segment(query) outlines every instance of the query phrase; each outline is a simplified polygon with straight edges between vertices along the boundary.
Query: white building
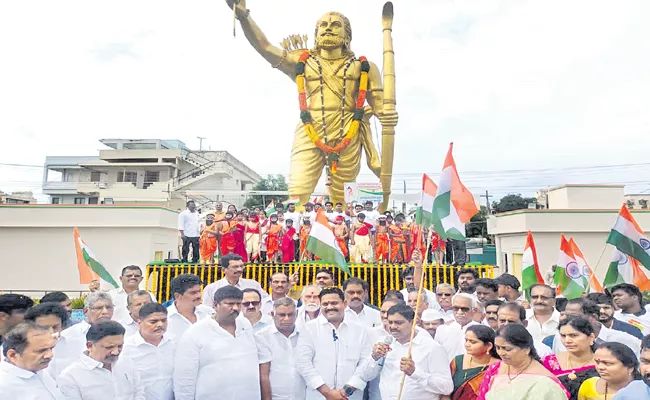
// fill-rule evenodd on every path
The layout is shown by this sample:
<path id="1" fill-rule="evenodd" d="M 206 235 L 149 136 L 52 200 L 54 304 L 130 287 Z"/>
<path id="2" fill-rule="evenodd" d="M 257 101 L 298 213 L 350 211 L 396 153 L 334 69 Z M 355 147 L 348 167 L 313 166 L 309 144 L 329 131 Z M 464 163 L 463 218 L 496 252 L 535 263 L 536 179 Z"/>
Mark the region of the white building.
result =
<path id="1" fill-rule="evenodd" d="M 494 236 L 497 254 L 497 262 L 500 272 L 508 272 L 521 277 L 522 259 L 527 232 L 531 231 L 534 237 L 541 273 L 546 273 L 550 267 L 558 262 L 560 236 L 563 232 L 567 239 L 572 237 L 585 256 L 587 261 L 601 282 L 605 275 L 612 255 L 613 247 L 606 244 L 606 240 L 624 202 L 624 185 L 563 185 L 548 189 L 548 209 L 524 209 L 493 215 L 488 220 L 488 233 Z M 650 231 L 650 210 L 633 209 L 631 213 L 643 230 Z"/>
<path id="2" fill-rule="evenodd" d="M 193 151 L 188 149 L 183 142 L 176 140 L 144 139 L 106 139 L 99 141 L 109 148 L 99 151 L 99 156 L 61 157 L 46 157 L 42 187 L 43 193 L 50 196 L 50 204 L 157 204 L 176 209 L 183 209 L 187 200 L 194 199 L 199 207 L 213 208 L 212 203 L 217 200 L 241 206 L 246 198 L 243 192 L 251 189 L 262 177 L 225 151 Z M 224 193 L 206 197 L 199 194 L 203 190 L 216 190 Z"/>
<path id="3" fill-rule="evenodd" d="M 34 197 L 32 191 L 27 191 L 13 192 L 10 194 L 0 191 L 0 204 L 30 204 L 38 202 Z"/>

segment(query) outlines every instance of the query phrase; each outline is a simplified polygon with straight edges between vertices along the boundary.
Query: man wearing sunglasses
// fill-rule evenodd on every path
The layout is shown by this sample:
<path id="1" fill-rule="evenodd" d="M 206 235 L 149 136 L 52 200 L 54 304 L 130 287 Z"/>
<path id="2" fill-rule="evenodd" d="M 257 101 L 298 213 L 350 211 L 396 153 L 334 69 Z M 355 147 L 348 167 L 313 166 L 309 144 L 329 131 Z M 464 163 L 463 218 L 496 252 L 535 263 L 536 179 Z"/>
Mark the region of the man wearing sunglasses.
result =
<path id="1" fill-rule="evenodd" d="M 480 324 L 472 320 L 474 315 L 478 309 L 478 301 L 475 296 L 465 293 L 457 293 L 452 298 L 452 310 L 454 317 L 454 322 L 448 325 L 444 325 L 437 328 L 435 340 L 439 342 L 447 352 L 450 361 L 458 355 L 464 353 L 465 333 L 468 327 Z"/>
<path id="2" fill-rule="evenodd" d="M 127 321 L 130 319 L 127 299 L 128 295 L 140 289 L 140 285 L 143 280 L 143 273 L 140 267 L 135 265 L 130 265 L 123 268 L 120 277 L 121 287 L 116 289 L 110 290 L 108 293 L 111 297 L 115 307 L 112 319 L 118 322 Z M 149 292 L 152 302 L 156 302 L 156 298 Z"/>
<path id="3" fill-rule="evenodd" d="M 258 331 L 274 323 L 273 319 L 270 315 L 266 315 L 261 312 L 261 304 L 262 300 L 260 292 L 255 289 L 249 288 L 243 290 L 242 308 L 243 312 L 238 318 L 244 318 L 248 320 L 252 326 L 254 331 Z"/>

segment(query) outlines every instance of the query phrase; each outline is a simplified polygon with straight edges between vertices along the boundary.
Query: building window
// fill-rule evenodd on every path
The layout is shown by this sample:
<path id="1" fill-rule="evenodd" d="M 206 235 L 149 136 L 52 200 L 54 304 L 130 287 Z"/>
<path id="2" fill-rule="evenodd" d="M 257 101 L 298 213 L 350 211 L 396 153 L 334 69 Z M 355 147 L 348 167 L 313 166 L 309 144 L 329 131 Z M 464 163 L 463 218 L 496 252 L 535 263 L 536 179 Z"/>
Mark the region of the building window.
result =
<path id="1" fill-rule="evenodd" d="M 134 185 L 137 181 L 137 173 L 135 172 L 118 172 L 118 177 L 117 181 L 120 182 L 127 182 L 134 183 Z"/>
<path id="2" fill-rule="evenodd" d="M 103 204 L 110 204 L 110 205 L 114 204 L 114 202 L 113 198 L 105 198 L 103 202 Z"/>
<path id="3" fill-rule="evenodd" d="M 148 183 L 155 182 L 159 182 L 160 174 L 160 172 L 158 171 L 146 171 L 145 173 L 145 177 L 144 182 Z"/>
<path id="4" fill-rule="evenodd" d="M 83 197 L 75 197 L 74 200 L 74 204 L 84 204 L 86 203 L 86 199 Z"/>
<path id="5" fill-rule="evenodd" d="M 51 202 L 51 204 L 60 204 L 60 198 L 58 197 L 52 197 Z"/>
<path id="6" fill-rule="evenodd" d="M 98 197 L 90 197 L 88 200 L 88 204 L 98 204 Z"/>
<path id="7" fill-rule="evenodd" d="M 90 181 L 93 182 L 100 182 L 101 180 L 101 172 L 97 171 L 92 171 L 91 174 Z"/>

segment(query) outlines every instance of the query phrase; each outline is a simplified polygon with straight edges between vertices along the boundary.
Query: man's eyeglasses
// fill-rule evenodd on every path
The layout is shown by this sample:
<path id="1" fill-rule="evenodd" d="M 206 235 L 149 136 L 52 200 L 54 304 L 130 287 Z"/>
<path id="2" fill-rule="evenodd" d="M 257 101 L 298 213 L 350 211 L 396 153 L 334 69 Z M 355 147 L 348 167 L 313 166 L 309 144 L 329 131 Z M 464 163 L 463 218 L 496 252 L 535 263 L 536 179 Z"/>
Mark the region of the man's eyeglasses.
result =
<path id="1" fill-rule="evenodd" d="M 446 297 L 451 297 L 454 295 L 451 293 L 437 293 L 437 296 Z"/>
<path id="2" fill-rule="evenodd" d="M 452 306 L 451 308 L 453 312 L 461 311 L 465 313 L 469 313 L 472 308 L 468 307 L 464 307 Z"/>
<path id="3" fill-rule="evenodd" d="M 255 307 L 259 306 L 262 303 L 259 301 L 253 301 L 249 302 L 242 302 L 242 305 L 247 308 L 251 306 L 251 305 Z"/>
<path id="4" fill-rule="evenodd" d="M 138 279 L 142 278 L 142 275 L 124 275 L 122 276 L 129 279 L 133 279 L 134 278 Z"/>

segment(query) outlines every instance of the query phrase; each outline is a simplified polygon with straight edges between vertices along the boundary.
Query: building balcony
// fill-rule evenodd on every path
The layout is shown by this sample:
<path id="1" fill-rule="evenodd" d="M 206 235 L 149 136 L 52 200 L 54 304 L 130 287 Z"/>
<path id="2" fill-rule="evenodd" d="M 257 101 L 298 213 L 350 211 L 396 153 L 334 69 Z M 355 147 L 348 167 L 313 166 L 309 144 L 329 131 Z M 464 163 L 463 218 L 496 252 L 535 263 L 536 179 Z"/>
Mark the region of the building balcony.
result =
<path id="1" fill-rule="evenodd" d="M 114 203 L 127 202 L 166 202 L 168 198 L 168 182 L 145 182 L 145 188 L 137 188 L 135 183 L 127 182 L 120 182 L 108 184 L 101 182 L 80 182 L 78 185 L 78 192 L 98 197 L 101 202 L 107 199 L 112 199 Z"/>
<path id="2" fill-rule="evenodd" d="M 44 183 L 42 187 L 43 194 L 51 195 L 54 194 L 77 194 L 77 189 L 79 182 L 50 181 Z"/>

